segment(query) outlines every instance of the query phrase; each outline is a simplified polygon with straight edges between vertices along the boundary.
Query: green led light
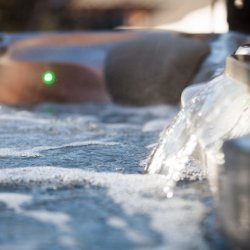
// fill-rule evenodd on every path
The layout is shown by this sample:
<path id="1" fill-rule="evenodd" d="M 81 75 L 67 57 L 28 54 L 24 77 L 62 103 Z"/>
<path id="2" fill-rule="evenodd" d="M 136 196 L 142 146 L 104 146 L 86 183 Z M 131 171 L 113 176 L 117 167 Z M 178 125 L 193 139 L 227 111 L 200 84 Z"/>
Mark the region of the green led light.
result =
<path id="1" fill-rule="evenodd" d="M 47 71 L 43 73 L 42 78 L 44 84 L 49 85 L 53 85 L 55 83 L 56 77 L 54 72 L 50 71 Z"/>

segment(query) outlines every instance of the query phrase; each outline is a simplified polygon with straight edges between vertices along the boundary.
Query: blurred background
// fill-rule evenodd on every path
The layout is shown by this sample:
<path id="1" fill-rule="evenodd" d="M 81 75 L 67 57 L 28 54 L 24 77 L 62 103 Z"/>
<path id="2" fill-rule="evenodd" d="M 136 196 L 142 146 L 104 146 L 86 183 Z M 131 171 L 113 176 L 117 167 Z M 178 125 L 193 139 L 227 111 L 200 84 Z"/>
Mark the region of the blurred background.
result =
<path id="1" fill-rule="evenodd" d="M 21 0 L 0 0 L 0 31 L 22 31 L 53 30 L 102 30 L 118 28 L 154 28 L 174 30 L 196 33 L 224 32 L 228 30 L 226 15 L 225 0 L 220 0 L 216 1 L 212 0 L 187 0 L 183 1 L 169 0 Z"/>

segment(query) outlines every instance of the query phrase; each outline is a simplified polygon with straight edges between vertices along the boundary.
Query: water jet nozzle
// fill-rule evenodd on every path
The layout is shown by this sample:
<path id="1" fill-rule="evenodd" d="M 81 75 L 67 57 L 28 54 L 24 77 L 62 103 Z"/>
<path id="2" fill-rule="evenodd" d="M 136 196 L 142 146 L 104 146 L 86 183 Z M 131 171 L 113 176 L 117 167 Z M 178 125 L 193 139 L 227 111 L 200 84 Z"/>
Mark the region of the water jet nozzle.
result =
<path id="1" fill-rule="evenodd" d="M 246 84 L 249 88 L 250 90 L 250 44 L 247 44 L 240 46 L 232 56 L 228 57 L 226 61 L 225 74 L 230 77 L 234 79 L 236 82 L 240 82 Z"/>

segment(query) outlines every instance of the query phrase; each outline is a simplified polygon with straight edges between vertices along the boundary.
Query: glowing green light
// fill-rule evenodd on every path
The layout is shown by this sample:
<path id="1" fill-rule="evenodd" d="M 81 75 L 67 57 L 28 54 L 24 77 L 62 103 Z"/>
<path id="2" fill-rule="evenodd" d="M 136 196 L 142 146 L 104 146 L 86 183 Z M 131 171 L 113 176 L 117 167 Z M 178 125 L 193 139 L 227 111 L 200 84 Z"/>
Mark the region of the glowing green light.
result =
<path id="1" fill-rule="evenodd" d="M 42 77 L 43 83 L 47 85 L 51 85 L 55 83 L 56 77 L 54 73 L 55 72 L 49 71 L 47 71 L 43 73 Z"/>

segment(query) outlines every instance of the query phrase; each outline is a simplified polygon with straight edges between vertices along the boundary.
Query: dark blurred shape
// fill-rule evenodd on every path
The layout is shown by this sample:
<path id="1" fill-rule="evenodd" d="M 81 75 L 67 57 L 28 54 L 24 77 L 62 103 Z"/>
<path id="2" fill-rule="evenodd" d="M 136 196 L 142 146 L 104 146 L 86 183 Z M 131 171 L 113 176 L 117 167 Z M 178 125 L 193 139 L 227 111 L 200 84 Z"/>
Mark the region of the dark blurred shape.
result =
<path id="1" fill-rule="evenodd" d="M 250 1 L 248 0 L 227 0 L 227 10 L 228 14 L 227 18 L 229 26 L 229 30 L 233 31 L 237 31 L 245 33 L 250 33 Z"/>
<path id="2" fill-rule="evenodd" d="M 1 31 L 6 31 L 21 30 L 25 28 L 23 27 L 28 27 L 30 18 L 32 15 L 36 1 L 32 0 L 19 1 L 17 0 L 0 0 L 0 27 Z"/>
<path id="3" fill-rule="evenodd" d="M 162 1 L 159 0 L 152 4 L 152 1 L 142 0 L 123 1 L 123 0 L 118 1 L 110 0 L 103 1 L 95 0 L 0 0 L 0 27 L 1 31 L 17 31 L 40 30 L 68 30 L 91 29 L 95 30 L 104 29 L 111 29 L 118 26 L 125 25 L 140 25 L 143 21 L 146 18 L 160 6 L 157 3 Z"/>
<path id="4" fill-rule="evenodd" d="M 106 83 L 114 101 L 118 103 L 132 105 L 144 105 L 164 103 L 176 104 L 179 102 L 181 94 L 183 90 L 193 78 L 200 64 L 209 52 L 209 46 L 204 42 L 194 39 L 163 33 L 153 33 L 137 40 L 125 42 L 111 50 L 107 58 L 105 66 Z"/>

